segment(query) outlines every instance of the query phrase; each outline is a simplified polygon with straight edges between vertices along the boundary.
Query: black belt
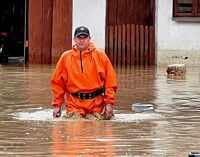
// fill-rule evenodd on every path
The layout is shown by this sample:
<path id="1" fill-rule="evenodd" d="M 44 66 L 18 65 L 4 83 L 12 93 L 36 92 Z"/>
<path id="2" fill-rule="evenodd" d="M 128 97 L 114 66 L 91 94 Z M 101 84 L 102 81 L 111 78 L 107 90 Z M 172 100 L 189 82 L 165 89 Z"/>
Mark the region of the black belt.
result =
<path id="1" fill-rule="evenodd" d="M 79 92 L 75 93 L 72 93 L 72 95 L 77 97 L 81 99 L 81 100 L 88 99 L 92 99 L 100 95 L 104 95 L 105 93 L 105 88 L 100 88 L 102 89 L 97 89 L 96 91 L 89 93 L 83 93 Z"/>

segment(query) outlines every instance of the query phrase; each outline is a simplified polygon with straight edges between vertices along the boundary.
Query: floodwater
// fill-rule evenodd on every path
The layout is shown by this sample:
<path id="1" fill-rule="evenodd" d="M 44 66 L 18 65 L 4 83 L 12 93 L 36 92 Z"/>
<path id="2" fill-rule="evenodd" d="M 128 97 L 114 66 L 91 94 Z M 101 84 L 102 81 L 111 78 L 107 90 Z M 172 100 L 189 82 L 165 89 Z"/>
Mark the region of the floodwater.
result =
<path id="1" fill-rule="evenodd" d="M 83 157 L 177 157 L 187 157 L 189 152 L 194 151 L 200 151 L 200 67 L 192 68 L 188 68 L 185 77 L 168 78 L 166 74 L 166 67 L 152 67 L 144 68 L 140 67 L 124 68 L 117 68 L 119 89 L 117 95 L 117 101 L 115 109 L 116 118 L 111 121 L 68 121 L 60 119 L 56 120 L 52 120 L 52 109 L 50 105 L 51 99 L 51 94 L 49 84 L 50 77 L 54 67 L 46 65 L 32 65 L 26 67 L 22 65 L 0 65 L 0 156 L 7 157 L 25 157 L 29 156 L 46 157 L 74 157 L 78 156 Z M 151 104 L 155 110 L 151 112 L 134 113 L 132 105 L 137 104 Z"/>

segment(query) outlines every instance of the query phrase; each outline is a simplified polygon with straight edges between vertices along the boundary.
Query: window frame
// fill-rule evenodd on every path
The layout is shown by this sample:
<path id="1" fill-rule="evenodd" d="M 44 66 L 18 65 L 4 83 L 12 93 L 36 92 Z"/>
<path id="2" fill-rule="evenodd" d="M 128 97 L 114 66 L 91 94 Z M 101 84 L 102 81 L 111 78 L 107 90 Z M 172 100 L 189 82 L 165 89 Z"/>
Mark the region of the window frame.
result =
<path id="1" fill-rule="evenodd" d="M 197 14 L 199 18 L 200 16 L 200 0 L 195 1 L 197 2 Z"/>
<path id="2" fill-rule="evenodd" d="M 200 17 L 200 0 L 192 0 L 192 12 L 190 13 L 183 13 L 177 12 L 177 8 L 178 0 L 173 0 L 173 17 Z"/>

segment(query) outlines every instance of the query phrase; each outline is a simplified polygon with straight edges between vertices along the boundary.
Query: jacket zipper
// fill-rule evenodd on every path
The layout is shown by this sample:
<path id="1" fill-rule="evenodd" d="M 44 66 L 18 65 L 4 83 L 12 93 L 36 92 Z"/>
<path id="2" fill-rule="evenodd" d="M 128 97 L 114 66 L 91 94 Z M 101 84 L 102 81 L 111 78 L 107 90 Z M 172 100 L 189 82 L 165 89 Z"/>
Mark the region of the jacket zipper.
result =
<path id="1" fill-rule="evenodd" d="M 82 56 L 82 51 L 80 51 L 80 58 L 81 70 L 82 74 L 83 73 L 83 69 Z"/>

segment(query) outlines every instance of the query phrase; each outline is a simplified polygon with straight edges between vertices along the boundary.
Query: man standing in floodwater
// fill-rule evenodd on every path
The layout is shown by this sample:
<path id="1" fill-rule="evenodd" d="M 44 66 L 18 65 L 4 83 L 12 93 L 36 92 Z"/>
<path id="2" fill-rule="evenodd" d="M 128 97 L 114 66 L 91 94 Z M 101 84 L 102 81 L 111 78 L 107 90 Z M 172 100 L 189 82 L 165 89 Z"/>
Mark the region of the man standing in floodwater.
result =
<path id="1" fill-rule="evenodd" d="M 106 55 L 104 51 L 98 49 L 92 44 L 89 29 L 84 26 L 80 26 L 75 29 L 74 36 L 74 40 L 75 44 L 72 49 L 67 51 L 63 53 L 58 62 L 55 70 L 52 77 L 51 84 L 52 88 L 53 98 L 52 104 L 54 108 L 53 111 L 53 117 L 55 118 L 61 116 L 61 108 L 64 103 L 66 103 L 66 114 L 67 118 L 105 119 L 107 120 L 112 118 L 113 114 L 113 107 L 115 103 L 115 98 L 117 86 L 116 74 L 112 65 L 109 59 Z"/>

